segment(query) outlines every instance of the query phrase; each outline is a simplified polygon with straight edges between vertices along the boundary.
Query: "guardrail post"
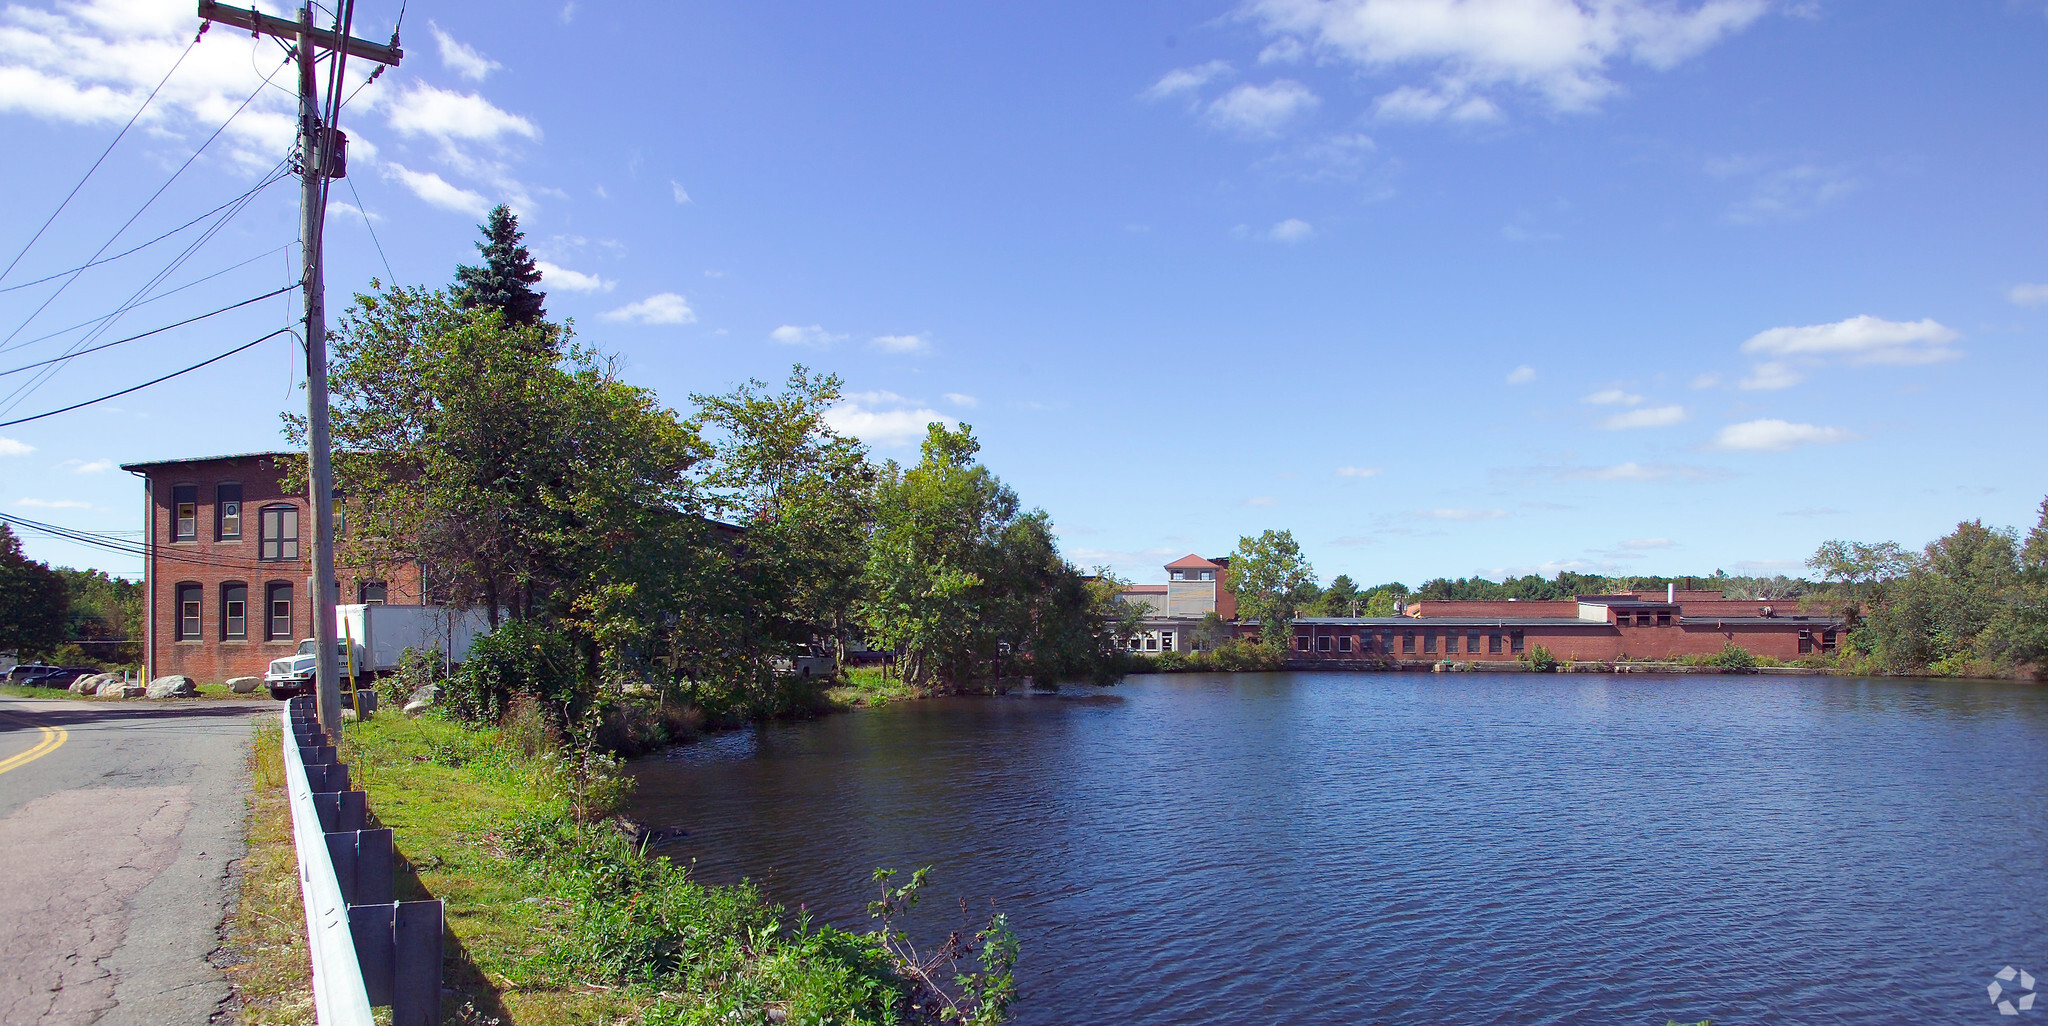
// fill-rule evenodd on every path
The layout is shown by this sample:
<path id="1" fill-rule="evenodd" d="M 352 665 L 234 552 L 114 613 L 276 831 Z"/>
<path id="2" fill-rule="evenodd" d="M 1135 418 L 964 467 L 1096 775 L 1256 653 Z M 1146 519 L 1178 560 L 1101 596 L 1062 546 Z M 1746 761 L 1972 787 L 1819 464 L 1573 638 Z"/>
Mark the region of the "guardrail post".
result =
<path id="1" fill-rule="evenodd" d="M 443 963 L 444 903 L 439 899 L 396 903 L 395 907 L 395 956 L 392 1001 L 394 1026 L 436 1026 L 440 1023 L 441 971 Z"/>

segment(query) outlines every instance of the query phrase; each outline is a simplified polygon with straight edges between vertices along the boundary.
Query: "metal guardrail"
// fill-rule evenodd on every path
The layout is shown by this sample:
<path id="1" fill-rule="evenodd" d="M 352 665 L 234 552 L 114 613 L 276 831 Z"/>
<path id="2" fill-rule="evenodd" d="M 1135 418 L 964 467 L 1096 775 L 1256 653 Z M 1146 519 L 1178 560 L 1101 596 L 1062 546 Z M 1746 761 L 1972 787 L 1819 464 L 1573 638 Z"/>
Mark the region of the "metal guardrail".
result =
<path id="1" fill-rule="evenodd" d="M 309 696 L 290 699 L 283 710 L 283 754 L 310 951 L 316 1021 L 323 1026 L 372 1026 L 372 1006 L 391 1006 L 393 1026 L 436 1026 L 440 1021 L 444 910 L 442 900 L 394 902 L 395 853 L 391 829 L 366 829 L 368 812 L 365 792 L 351 790 L 347 765 L 337 762 L 335 749 L 321 730 Z"/>

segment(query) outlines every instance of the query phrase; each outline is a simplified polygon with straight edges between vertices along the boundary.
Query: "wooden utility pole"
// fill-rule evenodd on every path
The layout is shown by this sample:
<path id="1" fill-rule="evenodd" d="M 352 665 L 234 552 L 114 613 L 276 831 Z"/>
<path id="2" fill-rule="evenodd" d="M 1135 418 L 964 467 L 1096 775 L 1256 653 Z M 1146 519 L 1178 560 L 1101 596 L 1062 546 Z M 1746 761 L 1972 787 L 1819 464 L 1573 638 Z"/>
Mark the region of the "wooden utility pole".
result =
<path id="1" fill-rule="evenodd" d="M 400 63 L 403 55 L 398 46 L 379 44 L 345 35 L 345 24 L 332 31 L 315 28 L 310 7 L 300 8 L 296 22 L 202 0 L 198 4 L 199 17 L 292 41 L 298 66 L 302 257 L 307 367 L 309 499 L 313 515 L 313 577 L 309 585 L 315 645 L 317 705 L 322 728 L 332 737 L 340 736 L 341 708 L 334 609 L 337 599 L 332 502 L 333 488 L 328 411 L 327 354 L 324 312 L 323 230 L 327 179 L 345 175 L 345 154 L 337 143 L 336 125 L 322 123 L 317 67 L 321 50 L 333 51 L 336 61 L 346 54 L 391 67 Z M 341 76 L 335 75 L 333 89 L 342 88 Z"/>

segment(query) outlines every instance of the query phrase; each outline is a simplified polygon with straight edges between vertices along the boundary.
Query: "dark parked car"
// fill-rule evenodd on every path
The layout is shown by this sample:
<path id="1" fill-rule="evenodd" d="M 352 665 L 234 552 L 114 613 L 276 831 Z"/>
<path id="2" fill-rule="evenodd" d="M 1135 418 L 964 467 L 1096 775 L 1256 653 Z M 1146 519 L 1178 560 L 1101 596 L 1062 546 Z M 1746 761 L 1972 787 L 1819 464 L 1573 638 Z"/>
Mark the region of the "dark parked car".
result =
<path id="1" fill-rule="evenodd" d="M 63 667 L 41 664 L 22 664 L 16 666 L 6 674 L 6 683 L 18 686 L 67 687 L 80 677 L 100 672 L 92 668 Z"/>

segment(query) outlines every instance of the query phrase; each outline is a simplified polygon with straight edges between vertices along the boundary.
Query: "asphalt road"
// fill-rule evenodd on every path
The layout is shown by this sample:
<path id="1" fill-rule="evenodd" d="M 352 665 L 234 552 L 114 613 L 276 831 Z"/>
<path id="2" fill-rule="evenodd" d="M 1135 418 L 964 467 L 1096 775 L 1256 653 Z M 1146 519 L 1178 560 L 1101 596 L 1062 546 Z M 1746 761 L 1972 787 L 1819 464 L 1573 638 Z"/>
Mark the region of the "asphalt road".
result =
<path id="1" fill-rule="evenodd" d="M 248 752 L 256 715 L 276 715 L 275 703 L 204 700 L 100 702 L 0 698 L 0 853 L 7 881 L 0 890 L 0 1024 L 202 1025 L 228 997 L 230 988 L 206 957 L 218 946 L 229 892 L 228 866 L 242 854 Z"/>

